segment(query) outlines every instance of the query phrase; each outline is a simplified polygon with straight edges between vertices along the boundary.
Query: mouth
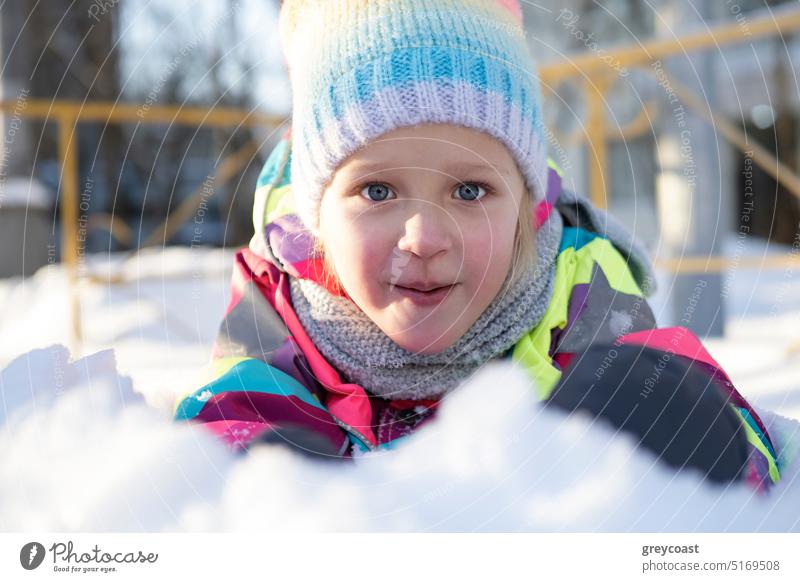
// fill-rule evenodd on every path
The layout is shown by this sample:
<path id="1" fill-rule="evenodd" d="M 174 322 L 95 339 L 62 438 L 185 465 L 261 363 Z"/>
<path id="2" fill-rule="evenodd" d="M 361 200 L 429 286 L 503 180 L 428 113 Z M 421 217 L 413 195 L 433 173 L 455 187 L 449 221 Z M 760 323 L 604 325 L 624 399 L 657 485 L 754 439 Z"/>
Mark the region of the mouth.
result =
<path id="1" fill-rule="evenodd" d="M 451 291 L 458 285 L 456 284 L 434 288 L 427 291 L 396 285 L 393 287 L 394 291 L 403 297 L 420 306 L 430 306 L 439 304 L 450 295 Z"/>

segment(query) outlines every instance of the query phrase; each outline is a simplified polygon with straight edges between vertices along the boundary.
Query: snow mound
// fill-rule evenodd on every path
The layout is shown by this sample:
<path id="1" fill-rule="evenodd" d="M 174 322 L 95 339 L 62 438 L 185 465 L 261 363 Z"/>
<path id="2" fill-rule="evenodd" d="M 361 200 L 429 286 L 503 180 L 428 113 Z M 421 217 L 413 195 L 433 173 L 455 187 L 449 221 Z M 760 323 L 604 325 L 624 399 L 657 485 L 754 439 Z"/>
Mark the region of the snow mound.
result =
<path id="1" fill-rule="evenodd" d="M 180 519 L 181 512 L 191 503 L 202 501 L 219 491 L 232 460 L 224 447 L 189 427 L 174 424 L 154 409 L 146 406 L 141 395 L 133 391 L 130 379 L 118 375 L 113 350 L 106 350 L 72 363 L 67 348 L 56 346 L 30 352 L 14 360 L 0 375 L 0 387 L 5 405 L 0 412 L 0 530 L 11 531 L 154 531 L 171 529 Z"/>
<path id="2" fill-rule="evenodd" d="M 275 444 L 256 445 L 248 455 L 235 456 L 209 437 L 201 426 L 176 424 L 148 405 L 132 389 L 131 381 L 117 373 L 113 352 L 105 351 L 71 363 L 66 349 L 60 346 L 31 352 L 10 363 L 0 377 L 5 406 L 0 417 L 0 529 L 8 531 L 213 531 L 217 530 L 396 531 L 800 531 L 800 489 L 796 480 L 800 423 L 765 412 L 762 416 L 775 437 L 784 463 L 783 481 L 767 496 L 759 496 L 744 485 L 713 486 L 691 471 L 676 473 L 647 452 L 636 449 L 631 438 L 589 418 L 546 409 L 536 401 L 525 374 L 508 362 L 490 363 L 448 398 L 437 417 L 394 450 L 361 455 L 355 462 L 313 461 Z"/>

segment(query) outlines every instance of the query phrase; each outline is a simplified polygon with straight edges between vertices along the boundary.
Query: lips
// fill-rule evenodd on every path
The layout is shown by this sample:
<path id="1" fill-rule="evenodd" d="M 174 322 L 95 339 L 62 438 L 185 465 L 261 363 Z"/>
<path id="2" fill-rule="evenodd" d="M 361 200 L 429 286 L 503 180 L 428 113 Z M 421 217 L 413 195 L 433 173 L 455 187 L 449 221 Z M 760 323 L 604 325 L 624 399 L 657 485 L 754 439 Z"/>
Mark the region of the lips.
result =
<path id="1" fill-rule="evenodd" d="M 396 285 L 404 288 L 422 292 L 427 292 L 435 290 L 440 288 L 452 286 L 450 284 L 442 283 L 411 282 L 402 284 L 398 283 Z"/>
<path id="2" fill-rule="evenodd" d="M 437 287 L 433 287 L 426 291 L 398 285 L 394 287 L 395 292 L 408 299 L 415 304 L 421 306 L 432 306 L 440 303 L 449 296 L 456 284 Z"/>

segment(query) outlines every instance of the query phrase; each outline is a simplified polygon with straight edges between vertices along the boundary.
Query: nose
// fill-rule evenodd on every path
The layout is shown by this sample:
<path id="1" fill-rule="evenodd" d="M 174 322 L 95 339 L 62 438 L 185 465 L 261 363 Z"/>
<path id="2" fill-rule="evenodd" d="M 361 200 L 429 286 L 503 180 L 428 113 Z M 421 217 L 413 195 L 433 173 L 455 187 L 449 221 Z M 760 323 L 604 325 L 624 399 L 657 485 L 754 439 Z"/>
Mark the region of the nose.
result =
<path id="1" fill-rule="evenodd" d="M 405 220 L 402 234 L 398 242 L 399 250 L 412 253 L 422 259 L 429 259 L 452 248 L 453 238 L 449 227 L 452 220 L 440 210 L 430 204 L 426 204 L 421 208 L 416 208 Z"/>

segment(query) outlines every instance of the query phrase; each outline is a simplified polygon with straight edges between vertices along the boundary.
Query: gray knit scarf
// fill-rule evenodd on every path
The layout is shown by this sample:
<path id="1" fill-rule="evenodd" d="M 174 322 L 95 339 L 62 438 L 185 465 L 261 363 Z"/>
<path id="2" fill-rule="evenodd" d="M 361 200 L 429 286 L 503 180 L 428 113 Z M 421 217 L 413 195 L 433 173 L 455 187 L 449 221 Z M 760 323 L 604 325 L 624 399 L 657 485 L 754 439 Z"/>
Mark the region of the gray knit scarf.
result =
<path id="1" fill-rule="evenodd" d="M 375 395 L 388 399 L 410 399 L 415 400 L 440 397 L 451 391 L 488 361 L 504 354 L 541 321 L 550 301 L 564 223 L 560 211 L 554 211 L 536 234 L 536 257 L 516 283 L 497 296 L 465 334 L 450 347 L 438 353 L 425 355 L 407 351 L 396 344 L 350 300 L 333 295 L 312 281 L 292 277 L 290 287 L 293 306 L 302 324 L 323 356 L 341 373 L 345 381 L 357 383 Z M 641 283 L 653 280 L 651 267 L 646 253 L 627 230 L 605 213 L 596 209 L 585 199 L 569 192 L 562 192 L 558 202 L 572 208 L 572 216 L 583 228 L 604 233 L 627 257 L 635 277 Z"/>
<path id="2" fill-rule="evenodd" d="M 357 383 L 372 393 L 387 399 L 422 399 L 439 397 L 451 391 L 486 362 L 506 352 L 528 331 L 537 325 L 549 305 L 563 225 L 559 214 L 555 212 L 536 235 L 536 260 L 526 267 L 524 274 L 504 292 L 499 293 L 478 319 L 455 344 L 436 354 L 417 354 L 403 349 L 393 341 L 362 311 L 348 299 L 332 295 L 320 285 L 308 280 L 291 277 L 291 295 L 294 308 L 302 324 L 320 352 L 343 376 L 346 381 Z"/>

